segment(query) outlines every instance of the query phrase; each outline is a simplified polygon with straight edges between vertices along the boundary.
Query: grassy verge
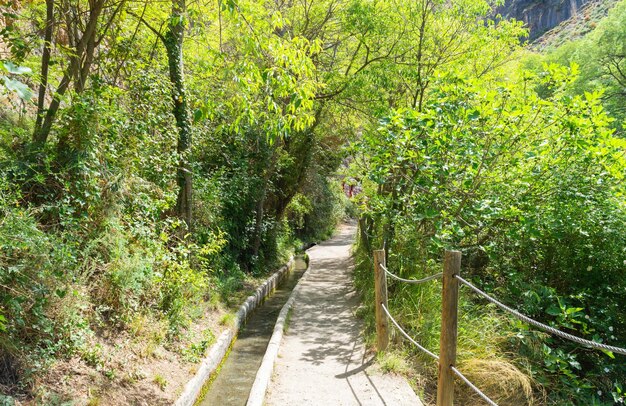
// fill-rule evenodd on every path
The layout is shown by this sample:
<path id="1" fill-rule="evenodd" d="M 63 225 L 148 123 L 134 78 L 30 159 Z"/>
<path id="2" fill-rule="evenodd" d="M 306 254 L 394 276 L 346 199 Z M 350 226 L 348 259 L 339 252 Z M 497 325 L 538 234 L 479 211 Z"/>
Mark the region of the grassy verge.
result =
<path id="1" fill-rule="evenodd" d="M 507 325 L 509 321 L 496 314 L 493 309 L 476 305 L 461 294 L 457 367 L 473 382 L 500 405 L 536 404 L 537 388 L 520 359 L 507 352 Z M 416 341 L 434 353 L 439 353 L 441 288 L 440 283 L 435 281 L 422 285 L 401 285 L 391 281 L 388 286 L 390 311 L 394 317 Z M 389 350 L 377 355 L 377 362 L 383 371 L 404 375 L 426 404 L 435 404 L 436 398 L 437 364 L 428 356 L 412 345 L 392 327 Z M 365 321 L 366 330 L 365 339 L 367 347 L 375 348 L 375 329 L 373 271 L 371 257 L 358 246 L 356 250 L 355 284 L 362 297 L 362 305 L 356 314 Z M 459 403 L 465 405 L 482 405 L 483 401 L 461 383 L 456 384 L 456 397 Z M 432 273 L 440 272 L 433 267 Z"/>

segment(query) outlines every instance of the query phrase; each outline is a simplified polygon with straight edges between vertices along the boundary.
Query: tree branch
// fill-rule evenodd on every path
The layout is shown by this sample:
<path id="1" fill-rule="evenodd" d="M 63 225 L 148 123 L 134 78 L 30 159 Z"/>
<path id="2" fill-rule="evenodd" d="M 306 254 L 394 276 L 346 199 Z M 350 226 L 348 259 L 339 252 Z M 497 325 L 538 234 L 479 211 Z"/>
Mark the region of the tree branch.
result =
<path id="1" fill-rule="evenodd" d="M 132 11 L 128 11 L 128 13 L 137 19 L 142 23 L 151 31 L 165 44 L 166 42 L 164 35 L 157 30 L 148 23 L 143 17 L 138 15 Z"/>

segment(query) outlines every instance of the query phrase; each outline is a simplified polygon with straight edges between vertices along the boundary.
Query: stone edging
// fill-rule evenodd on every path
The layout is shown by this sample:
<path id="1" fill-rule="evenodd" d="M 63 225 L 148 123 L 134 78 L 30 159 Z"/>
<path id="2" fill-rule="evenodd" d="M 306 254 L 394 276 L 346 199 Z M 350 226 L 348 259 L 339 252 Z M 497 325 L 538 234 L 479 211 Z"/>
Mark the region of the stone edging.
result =
<path id="1" fill-rule="evenodd" d="M 208 355 L 202 362 L 195 375 L 185 386 L 183 392 L 174 404 L 176 406 L 193 406 L 201 391 L 204 384 L 221 363 L 230 346 L 235 338 L 238 331 L 245 321 L 247 317 L 276 287 L 287 272 L 293 268 L 294 264 L 294 259 L 292 256 L 288 263 L 282 267 L 277 271 L 260 286 L 253 295 L 249 296 L 241 306 L 237 312 L 234 323 L 234 327 L 226 330 L 220 335 L 217 341 L 211 348 Z"/>
<path id="2" fill-rule="evenodd" d="M 302 283 L 309 275 L 310 264 L 291 293 L 289 298 L 281 310 L 278 317 L 274 328 L 273 333 L 268 345 L 260 367 L 259 368 L 247 401 L 247 406 L 262 406 L 264 402 L 266 394 L 273 371 L 274 366 L 282 339 L 284 329 L 289 311 L 290 311 L 301 289 Z"/>

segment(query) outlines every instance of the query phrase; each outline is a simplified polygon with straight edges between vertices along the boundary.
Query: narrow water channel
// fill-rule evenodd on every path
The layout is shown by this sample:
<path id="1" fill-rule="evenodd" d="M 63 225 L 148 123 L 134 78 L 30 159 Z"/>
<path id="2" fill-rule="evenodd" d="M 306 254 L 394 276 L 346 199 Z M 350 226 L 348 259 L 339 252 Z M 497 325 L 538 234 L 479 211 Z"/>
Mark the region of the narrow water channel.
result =
<path id="1" fill-rule="evenodd" d="M 306 269 L 306 264 L 303 258 L 297 257 L 295 263 L 295 269 L 285 276 L 273 294 L 262 303 L 249 317 L 245 325 L 241 329 L 228 357 L 224 363 L 218 375 L 209 388 L 203 400 L 197 403 L 201 406 L 245 406 L 248 396 L 272 334 L 278 314 L 288 299 L 291 292 Z"/>

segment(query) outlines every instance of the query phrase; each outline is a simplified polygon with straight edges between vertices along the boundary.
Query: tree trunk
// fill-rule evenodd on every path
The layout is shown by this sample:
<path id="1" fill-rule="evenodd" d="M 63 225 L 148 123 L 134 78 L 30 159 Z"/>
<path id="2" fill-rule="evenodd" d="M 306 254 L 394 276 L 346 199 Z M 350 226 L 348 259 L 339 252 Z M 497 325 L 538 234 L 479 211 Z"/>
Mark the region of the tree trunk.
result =
<path id="1" fill-rule="evenodd" d="M 280 176 L 281 180 L 277 187 L 283 194 L 283 196 L 279 196 L 275 211 L 276 219 L 282 219 L 286 208 L 296 194 L 301 191 L 304 182 L 312 159 L 313 151 L 315 144 L 315 131 L 320 122 L 321 115 L 324 107 L 323 101 L 316 110 L 314 123 L 308 129 L 289 138 L 284 140 L 285 148 L 290 156 L 294 156 L 294 165 L 287 168 L 290 176 Z"/>
<path id="2" fill-rule="evenodd" d="M 253 256 L 258 257 L 260 251 L 260 247 L 262 239 L 262 224 L 264 213 L 264 208 L 266 197 L 267 184 L 267 180 L 264 180 L 263 188 L 258 202 L 257 203 L 255 223 L 255 227 L 253 249 Z"/>
<path id="3" fill-rule="evenodd" d="M 44 113 L 45 97 L 47 89 L 48 81 L 49 64 L 51 55 L 51 46 L 54 27 L 54 0 L 46 0 L 46 24 L 44 36 L 44 46 L 42 55 L 41 70 L 41 81 L 39 86 L 37 106 L 37 114 L 35 126 L 35 133 L 39 132 L 42 124 Z"/>
<path id="4" fill-rule="evenodd" d="M 370 242 L 369 234 L 371 231 L 371 222 L 369 216 L 361 216 L 358 221 L 359 227 L 360 243 L 364 249 L 368 254 L 372 251 L 371 240 Z"/>
<path id="5" fill-rule="evenodd" d="M 75 55 L 71 57 L 70 62 L 48 108 L 42 123 L 40 127 L 35 126 L 35 130 L 33 134 L 33 142 L 37 145 L 41 146 L 45 144 L 48 138 L 53 122 L 60 107 L 61 99 L 67 90 L 71 82 L 72 77 L 76 77 L 79 72 L 89 72 L 93 58 L 94 47 L 89 45 L 94 43 L 97 33 L 97 27 L 100 16 L 104 8 L 105 0 L 97 0 L 92 3 L 87 24 L 84 32 L 76 47 Z"/>
<path id="6" fill-rule="evenodd" d="M 184 220 L 190 232 L 192 224 L 192 174 L 190 162 L 191 148 L 191 131 L 184 80 L 184 70 L 182 49 L 184 37 L 184 22 L 186 7 L 185 0 L 173 0 L 169 27 L 163 38 L 168 60 L 169 75 L 172 86 L 173 111 L 178 131 L 177 149 L 179 156 L 179 164 L 177 172 L 177 182 L 179 188 L 177 202 L 177 215 Z"/>

